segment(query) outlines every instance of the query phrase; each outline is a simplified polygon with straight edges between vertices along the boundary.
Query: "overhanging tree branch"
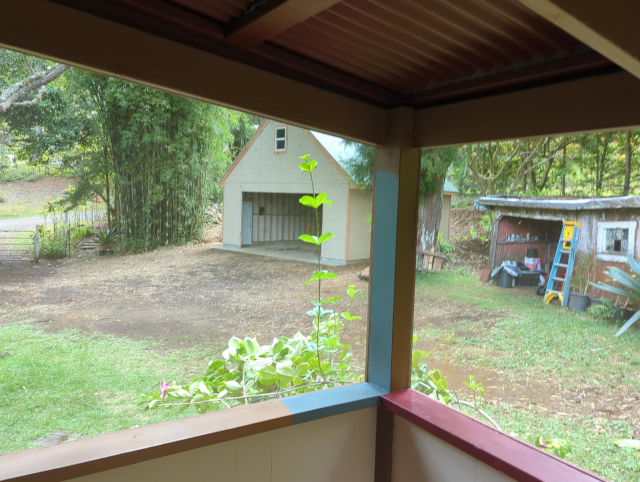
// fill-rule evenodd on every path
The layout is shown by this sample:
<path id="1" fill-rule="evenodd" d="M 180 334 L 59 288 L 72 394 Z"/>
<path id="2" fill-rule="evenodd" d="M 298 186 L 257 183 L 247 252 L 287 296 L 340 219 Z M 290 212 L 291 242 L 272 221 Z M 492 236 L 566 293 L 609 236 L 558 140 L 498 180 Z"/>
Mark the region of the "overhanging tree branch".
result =
<path id="1" fill-rule="evenodd" d="M 43 71 L 37 72 L 22 80 L 6 88 L 0 95 L 0 114 L 7 112 L 11 107 L 20 108 L 34 106 L 39 102 L 46 91 L 46 85 L 61 76 L 67 70 L 68 66 L 63 64 L 56 64 L 56 65 Z M 21 100 L 24 96 L 37 90 L 38 92 L 34 99 L 25 100 Z"/>

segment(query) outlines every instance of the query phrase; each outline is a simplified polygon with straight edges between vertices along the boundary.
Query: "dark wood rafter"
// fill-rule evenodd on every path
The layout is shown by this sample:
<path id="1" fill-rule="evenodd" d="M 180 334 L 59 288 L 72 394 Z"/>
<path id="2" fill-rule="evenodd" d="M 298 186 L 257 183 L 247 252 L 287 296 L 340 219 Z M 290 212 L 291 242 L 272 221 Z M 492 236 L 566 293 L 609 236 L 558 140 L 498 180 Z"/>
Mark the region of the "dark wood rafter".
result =
<path id="1" fill-rule="evenodd" d="M 629 126 L 640 126 L 640 80 L 626 72 L 619 72 L 533 88 L 417 110 L 415 116 L 413 146 L 422 148 L 564 134 L 578 132 L 624 129 Z"/>
<path id="2" fill-rule="evenodd" d="M 587 2 L 579 0 L 517 0 L 518 3 L 524 5 L 537 15 L 547 20 L 613 61 L 635 76 L 640 78 L 640 43 L 638 39 L 637 21 L 640 16 L 640 3 L 635 0 L 618 0 L 614 2 Z M 603 15 L 604 6 L 609 7 Z"/>
<path id="3" fill-rule="evenodd" d="M 285 31 L 307 19 L 338 3 L 340 0 L 272 0 L 261 3 L 255 3 L 243 16 L 229 24 L 226 29 L 225 43 L 243 50 L 248 50 L 269 39 Z"/>
<path id="4" fill-rule="evenodd" d="M 257 46 L 252 51 L 253 55 L 291 70 L 290 76 L 300 75 L 310 81 L 310 77 L 317 80 L 314 84 L 326 89 L 349 93 L 355 98 L 381 106 L 395 105 L 398 100 L 399 96 L 396 92 L 363 80 L 359 77 L 343 71 L 332 68 L 296 54 L 269 42 Z"/>
<path id="5" fill-rule="evenodd" d="M 227 23 L 232 20 L 241 16 L 250 3 L 250 0 L 240 0 L 236 2 L 227 2 L 223 1 L 217 2 L 209 2 L 201 0 L 173 0 L 171 1 L 194 11 L 218 20 L 223 23 Z"/>
<path id="6" fill-rule="evenodd" d="M 224 37 L 224 30 L 221 25 L 204 16 L 193 13 L 188 10 L 173 5 L 160 0 L 109 0 L 110 3 L 117 4 L 139 13 L 193 32 L 206 38 L 219 41 Z M 65 3 L 65 0 L 60 0 L 59 3 Z"/>

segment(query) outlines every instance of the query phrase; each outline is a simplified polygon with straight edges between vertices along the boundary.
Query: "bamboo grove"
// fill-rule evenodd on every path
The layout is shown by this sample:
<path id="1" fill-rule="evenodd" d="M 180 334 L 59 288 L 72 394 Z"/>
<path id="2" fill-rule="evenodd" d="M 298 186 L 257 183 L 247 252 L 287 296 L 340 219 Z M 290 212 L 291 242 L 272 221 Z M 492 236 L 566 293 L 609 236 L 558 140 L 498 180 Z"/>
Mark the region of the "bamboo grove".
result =
<path id="1" fill-rule="evenodd" d="M 10 148 L 17 155 L 34 163 L 64 165 L 76 180 L 75 185 L 59 203 L 69 209 L 97 197 L 104 203 L 109 228 L 116 226 L 125 245 L 137 251 L 151 249 L 159 245 L 180 244 L 198 238 L 203 231 L 206 204 L 221 201 L 217 182 L 231 162 L 236 145 L 245 143 L 255 130 L 255 119 L 238 112 L 115 79 L 101 76 L 70 67 L 64 74 L 48 85 L 46 95 L 31 109 L 13 109 L 0 116 L 0 129 L 11 139 Z M 22 56 L 13 52 L 0 50 L 0 63 L 15 83 L 30 73 L 26 69 L 32 66 L 47 69 L 46 61 L 34 58 L 27 66 Z"/>

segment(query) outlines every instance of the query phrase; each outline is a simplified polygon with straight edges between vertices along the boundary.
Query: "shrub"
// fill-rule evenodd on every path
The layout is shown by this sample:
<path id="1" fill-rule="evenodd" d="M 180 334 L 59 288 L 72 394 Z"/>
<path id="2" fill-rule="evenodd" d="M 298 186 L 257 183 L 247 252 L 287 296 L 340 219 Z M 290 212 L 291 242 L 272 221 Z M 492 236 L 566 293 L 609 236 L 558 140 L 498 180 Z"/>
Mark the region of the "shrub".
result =
<path id="1" fill-rule="evenodd" d="M 6 202 L 7 198 L 6 194 L 4 192 L 0 191 L 0 203 Z"/>
<path id="2" fill-rule="evenodd" d="M 446 260 L 451 264 L 454 260 L 453 254 L 455 251 L 455 246 L 448 241 L 442 238 L 442 233 L 438 231 L 437 239 L 437 243 L 439 252 L 445 256 Z"/>
<path id="3" fill-rule="evenodd" d="M 84 225 L 80 225 L 73 228 L 71 234 L 71 239 L 74 243 L 80 240 L 87 238 L 95 233 L 95 229 L 91 226 Z"/>
<path id="4" fill-rule="evenodd" d="M 112 250 L 115 246 L 118 240 L 116 228 L 113 228 L 97 232 L 97 237 L 101 250 Z"/>
<path id="5" fill-rule="evenodd" d="M 65 243 L 63 239 L 52 236 L 43 236 L 40 241 L 40 245 L 39 252 L 40 257 L 46 259 L 60 259 L 66 257 L 66 248 Z"/>

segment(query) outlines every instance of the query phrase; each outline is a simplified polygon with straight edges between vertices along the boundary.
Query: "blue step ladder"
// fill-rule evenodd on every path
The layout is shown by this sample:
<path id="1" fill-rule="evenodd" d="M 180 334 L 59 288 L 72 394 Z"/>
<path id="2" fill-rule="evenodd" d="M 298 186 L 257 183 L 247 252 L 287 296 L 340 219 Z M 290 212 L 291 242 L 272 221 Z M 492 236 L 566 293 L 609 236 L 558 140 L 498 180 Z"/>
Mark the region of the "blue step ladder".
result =
<path id="1" fill-rule="evenodd" d="M 564 307 L 568 306 L 571 281 L 574 267 L 579 238 L 580 224 L 576 222 L 572 222 L 564 221 L 562 231 L 549 277 L 546 288 L 544 300 L 548 305 L 556 296 Z M 565 269 L 565 274 L 562 278 L 558 273 L 559 269 Z M 562 289 L 554 289 L 556 284 L 560 284 Z"/>

